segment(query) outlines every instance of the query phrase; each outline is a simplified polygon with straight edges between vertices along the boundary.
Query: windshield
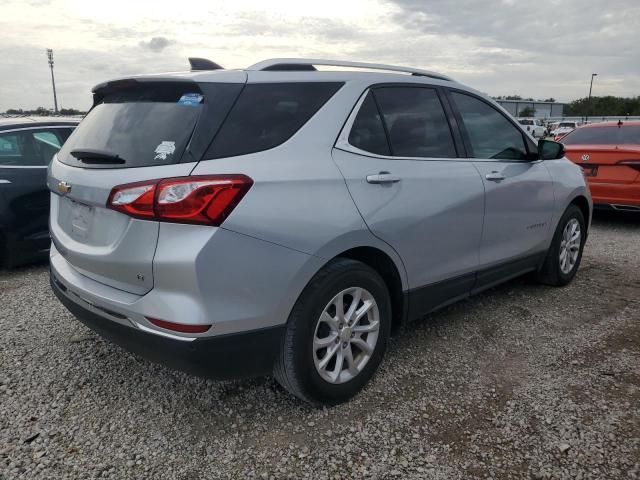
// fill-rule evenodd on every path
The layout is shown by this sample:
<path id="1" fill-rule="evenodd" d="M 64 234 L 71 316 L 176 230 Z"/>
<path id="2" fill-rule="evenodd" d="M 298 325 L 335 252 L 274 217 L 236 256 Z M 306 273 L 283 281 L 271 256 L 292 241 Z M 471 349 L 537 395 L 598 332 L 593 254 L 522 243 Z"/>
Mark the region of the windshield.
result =
<path id="1" fill-rule="evenodd" d="M 640 145 L 640 126 L 624 126 L 620 127 L 612 126 L 604 126 L 602 127 L 592 127 L 576 129 L 563 139 L 563 144 L 614 145 Z"/>

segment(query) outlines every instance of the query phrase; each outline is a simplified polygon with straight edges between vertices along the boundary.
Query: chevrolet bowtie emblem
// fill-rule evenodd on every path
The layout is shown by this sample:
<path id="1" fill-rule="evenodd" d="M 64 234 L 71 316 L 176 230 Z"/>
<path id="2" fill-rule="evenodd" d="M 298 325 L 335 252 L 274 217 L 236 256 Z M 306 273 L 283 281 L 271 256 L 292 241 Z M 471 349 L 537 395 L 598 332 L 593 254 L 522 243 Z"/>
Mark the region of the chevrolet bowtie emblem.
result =
<path id="1" fill-rule="evenodd" d="M 66 194 L 71 191 L 72 186 L 66 182 L 62 181 L 58 183 L 57 188 L 58 192 L 62 194 Z"/>

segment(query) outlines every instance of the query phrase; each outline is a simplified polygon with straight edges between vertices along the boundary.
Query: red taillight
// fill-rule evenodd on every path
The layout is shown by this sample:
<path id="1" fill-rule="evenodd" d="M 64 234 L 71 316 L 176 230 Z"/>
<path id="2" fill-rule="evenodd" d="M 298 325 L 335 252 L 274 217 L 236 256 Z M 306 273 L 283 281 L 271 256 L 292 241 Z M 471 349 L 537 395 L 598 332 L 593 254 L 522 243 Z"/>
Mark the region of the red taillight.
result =
<path id="1" fill-rule="evenodd" d="M 107 207 L 137 218 L 178 223 L 202 224 L 218 226 L 226 219 L 254 182 L 246 175 L 212 175 L 210 176 L 196 176 L 164 179 L 121 185 L 113 188 L 107 202 Z"/>
<path id="2" fill-rule="evenodd" d="M 207 331 L 211 328 L 211 325 L 196 325 L 180 324 L 152 318 L 147 317 L 147 319 L 153 324 L 164 329 L 182 333 L 203 333 Z"/>

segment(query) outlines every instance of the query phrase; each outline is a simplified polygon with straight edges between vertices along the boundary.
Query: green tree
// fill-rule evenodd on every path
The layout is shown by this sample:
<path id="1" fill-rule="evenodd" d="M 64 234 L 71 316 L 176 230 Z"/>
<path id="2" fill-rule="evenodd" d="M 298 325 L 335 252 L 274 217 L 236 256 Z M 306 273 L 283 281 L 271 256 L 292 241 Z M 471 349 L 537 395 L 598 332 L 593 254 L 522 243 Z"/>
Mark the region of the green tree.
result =
<path id="1" fill-rule="evenodd" d="M 526 106 L 526 107 L 521 110 L 520 109 L 519 116 L 522 117 L 533 117 L 535 113 L 535 109 L 529 106 Z"/>
<path id="2" fill-rule="evenodd" d="M 640 97 L 632 97 L 628 98 L 608 96 L 602 97 L 592 97 L 590 106 L 588 97 L 575 100 L 568 104 L 565 111 L 566 116 L 623 116 L 630 115 L 635 116 L 640 115 Z"/>

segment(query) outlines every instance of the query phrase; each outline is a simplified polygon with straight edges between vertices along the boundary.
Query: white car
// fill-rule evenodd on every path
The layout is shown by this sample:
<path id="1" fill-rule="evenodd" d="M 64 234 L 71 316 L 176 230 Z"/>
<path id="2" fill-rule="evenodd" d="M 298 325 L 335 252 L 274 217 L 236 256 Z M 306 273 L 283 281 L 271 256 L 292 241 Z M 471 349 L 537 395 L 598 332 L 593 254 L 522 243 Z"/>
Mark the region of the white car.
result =
<path id="1" fill-rule="evenodd" d="M 545 138 L 546 129 L 542 123 L 541 119 L 527 118 L 518 118 L 517 120 L 524 128 L 533 138 Z"/>
<path id="2" fill-rule="evenodd" d="M 583 122 L 575 121 L 564 121 L 559 123 L 558 127 L 554 130 L 550 132 L 556 141 L 574 130 L 579 126 L 583 125 Z"/>

